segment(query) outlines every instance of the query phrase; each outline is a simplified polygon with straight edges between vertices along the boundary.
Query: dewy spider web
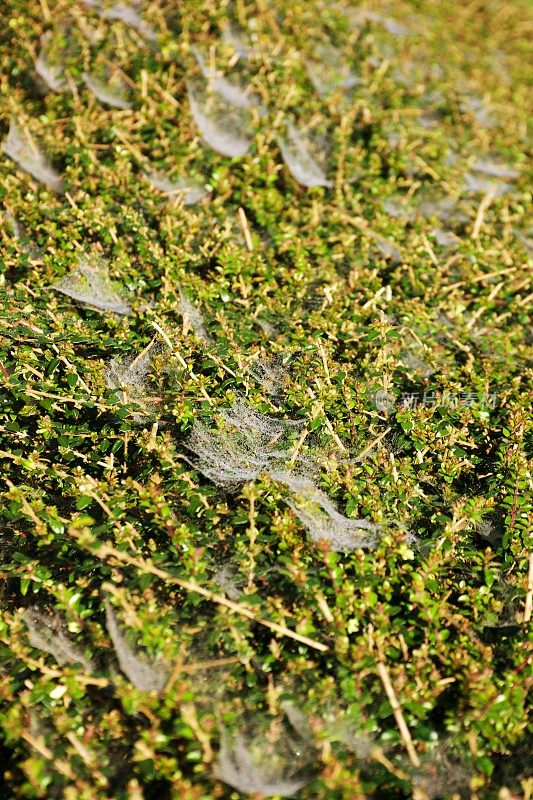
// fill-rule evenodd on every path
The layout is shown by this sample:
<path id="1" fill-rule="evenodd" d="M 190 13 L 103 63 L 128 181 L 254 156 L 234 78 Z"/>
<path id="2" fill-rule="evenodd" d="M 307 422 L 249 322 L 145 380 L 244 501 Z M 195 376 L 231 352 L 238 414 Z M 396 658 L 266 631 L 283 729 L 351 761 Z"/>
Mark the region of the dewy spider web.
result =
<path id="1" fill-rule="evenodd" d="M 96 269 L 84 258 L 80 258 L 78 267 L 56 284 L 54 288 L 58 291 L 87 306 L 99 311 L 109 311 L 122 315 L 131 315 L 131 308 L 111 283 L 107 274 L 103 268 Z"/>
<path id="2" fill-rule="evenodd" d="M 230 409 L 226 409 L 221 412 L 223 426 L 221 430 L 211 430 L 199 422 L 195 422 L 193 430 L 186 443 L 189 449 L 197 455 L 198 459 L 196 466 L 204 475 L 218 485 L 228 488 L 236 487 L 244 482 L 258 478 L 261 472 L 283 469 L 291 458 L 291 452 L 288 448 L 286 440 L 281 442 L 286 447 L 277 447 L 276 444 L 285 437 L 290 430 L 297 430 L 302 423 L 273 418 L 256 411 L 240 400 Z"/>
<path id="3" fill-rule="evenodd" d="M 63 181 L 61 177 L 37 146 L 30 134 L 21 127 L 14 116 L 11 120 L 8 135 L 2 146 L 3 152 L 18 164 L 20 168 L 42 183 L 46 185 L 55 192 L 60 194 L 65 191 Z"/>
<path id="4" fill-rule="evenodd" d="M 204 57 L 197 47 L 192 46 L 191 50 L 197 62 L 203 77 L 207 79 L 212 90 L 223 98 L 232 106 L 236 108 L 250 108 L 258 105 L 258 100 L 246 89 L 230 81 L 222 75 L 220 75 L 207 64 Z"/>
<path id="5" fill-rule="evenodd" d="M 278 138 L 278 144 L 287 167 L 297 182 L 306 187 L 313 187 L 318 186 L 329 187 L 333 185 L 332 181 L 328 180 L 322 167 L 315 158 L 311 155 L 309 142 L 293 125 L 288 123 L 286 136 Z"/>
<path id="6" fill-rule="evenodd" d="M 132 107 L 131 102 L 127 99 L 125 85 L 120 85 L 116 82 L 112 83 L 106 83 L 97 78 L 93 75 L 87 73 L 83 73 L 83 79 L 90 92 L 101 102 L 111 107 L 126 110 Z"/>
<path id="7" fill-rule="evenodd" d="M 295 765 L 296 753 L 290 753 L 290 741 L 284 740 L 284 755 L 275 752 L 264 736 L 252 738 L 248 744 L 243 733 L 238 731 L 231 736 L 224 728 L 221 732 L 221 744 L 214 770 L 215 777 L 243 793 L 250 795 L 291 797 L 309 782 L 309 777 L 305 777 Z"/>
<path id="8" fill-rule="evenodd" d="M 221 99 L 189 83 L 187 89 L 191 114 L 202 138 L 213 150 L 228 157 L 240 157 L 245 155 L 251 146 L 250 123 L 248 116 L 243 114 L 243 110 L 234 108 L 229 111 L 227 102 L 222 104 Z"/>
<path id="9" fill-rule="evenodd" d="M 184 178 L 171 179 L 157 172 L 146 172 L 145 177 L 154 189 L 168 195 L 182 198 L 182 201 L 185 206 L 190 206 L 195 204 L 204 198 L 207 194 L 207 190 L 201 185 L 191 180 Z"/>
<path id="10" fill-rule="evenodd" d="M 221 412 L 224 428 L 214 431 L 209 429 L 200 422 L 196 422 L 186 444 L 197 457 L 196 468 L 216 484 L 225 488 L 236 488 L 244 482 L 256 479 L 262 474 L 269 474 L 272 480 L 286 486 L 294 496 L 285 500 L 305 527 L 313 541 L 327 540 L 334 550 L 343 551 L 375 547 L 379 541 L 379 526 L 365 520 L 348 518 L 339 513 L 326 494 L 317 487 L 312 477 L 317 465 L 310 459 L 302 457 L 290 447 L 289 433 L 301 430 L 302 422 L 273 418 L 256 411 L 242 401 L 238 401 L 234 406 Z"/>
<path id="11" fill-rule="evenodd" d="M 55 64 L 50 60 L 49 55 L 51 35 L 51 30 L 42 35 L 40 41 L 41 47 L 39 55 L 35 63 L 35 70 L 48 89 L 56 92 L 61 90 L 66 86 L 66 81 L 63 75 L 64 70 L 61 64 Z"/>
<path id="12" fill-rule="evenodd" d="M 121 632 L 113 608 L 107 600 L 105 606 L 107 629 L 114 647 L 120 667 L 123 672 L 134 686 L 144 692 L 154 691 L 160 693 L 164 687 L 168 677 L 168 671 L 162 665 L 150 664 L 145 658 L 141 658 L 129 645 Z"/>
<path id="13" fill-rule="evenodd" d="M 154 339 L 136 356 L 132 358 L 115 358 L 110 361 L 106 369 L 105 376 L 107 386 L 111 389 L 121 391 L 124 403 L 137 403 L 141 409 L 141 413 L 135 411 L 132 415 L 134 421 L 140 424 L 145 423 L 148 416 L 152 411 L 155 400 L 150 396 L 147 384 L 148 375 L 153 359 L 161 350 L 161 346 Z"/>
<path id="14" fill-rule="evenodd" d="M 59 665 L 79 663 L 84 667 L 85 671 L 90 672 L 93 668 L 92 662 L 85 657 L 83 651 L 71 642 L 67 636 L 59 617 L 47 617 L 35 609 L 30 608 L 25 611 L 23 618 L 28 629 L 28 639 L 32 647 L 52 655 Z"/>

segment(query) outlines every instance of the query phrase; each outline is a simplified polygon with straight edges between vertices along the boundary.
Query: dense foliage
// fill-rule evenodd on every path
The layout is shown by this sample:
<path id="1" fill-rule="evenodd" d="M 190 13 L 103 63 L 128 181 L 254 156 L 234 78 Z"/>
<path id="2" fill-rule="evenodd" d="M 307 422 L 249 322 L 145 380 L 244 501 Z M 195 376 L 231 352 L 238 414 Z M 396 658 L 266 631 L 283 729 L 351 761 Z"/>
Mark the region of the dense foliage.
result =
<path id="1" fill-rule="evenodd" d="M 527 693 L 531 682 L 530 616 L 532 599 L 530 431 L 531 250 L 528 134 L 531 14 L 522 2 L 392 2 L 371 7 L 314 0 L 154 0 L 143 5 L 65 0 L 5 0 L 1 6 L 0 177 L 0 453 L 2 459 L 0 649 L 0 797 L 21 798 L 204 800 L 295 793 L 302 799 L 529 798 Z M 250 410 L 299 425 L 260 423 Z M 341 540 L 363 530 L 355 548 L 334 545 Z"/>

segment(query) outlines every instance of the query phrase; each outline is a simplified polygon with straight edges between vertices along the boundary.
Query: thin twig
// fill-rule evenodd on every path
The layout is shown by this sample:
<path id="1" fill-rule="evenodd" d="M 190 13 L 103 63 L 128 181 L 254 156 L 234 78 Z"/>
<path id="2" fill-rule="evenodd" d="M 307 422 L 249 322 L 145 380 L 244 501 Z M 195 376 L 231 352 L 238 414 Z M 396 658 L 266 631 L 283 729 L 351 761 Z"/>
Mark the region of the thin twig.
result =
<path id="1" fill-rule="evenodd" d="M 479 205 L 472 233 L 472 237 L 474 240 L 478 239 L 482 224 L 483 224 L 485 214 L 495 197 L 495 189 L 493 188 L 483 197 Z"/>
<path id="2" fill-rule="evenodd" d="M 234 612 L 281 635 L 299 642 L 322 652 L 330 650 L 327 645 L 297 633 L 282 625 L 256 616 L 252 610 L 244 605 L 230 600 L 225 596 L 213 592 L 201 586 L 193 580 L 184 580 L 158 568 L 146 559 L 136 559 L 106 543 L 99 546 L 94 554 L 101 557 L 110 556 L 123 564 L 127 564 L 147 573 L 151 574 L 169 583 L 179 586 L 185 590 L 198 594 L 210 601 L 225 607 Z M 77 539 L 83 539 L 83 534 L 71 531 L 71 535 Z"/>
<path id="3" fill-rule="evenodd" d="M 192 673 L 209 669 L 219 668 L 228 665 L 241 663 L 241 658 L 235 656 L 209 660 L 182 665 L 179 671 L 183 673 Z"/>
<path id="4" fill-rule="evenodd" d="M 250 232 L 247 218 L 244 209 L 239 206 L 238 213 L 245 240 L 248 251 L 252 252 L 254 248 L 253 243 Z"/>
<path id="5" fill-rule="evenodd" d="M 517 472 L 514 489 L 513 498 L 513 502 L 511 510 L 510 518 L 510 522 L 509 529 L 511 534 L 513 534 L 516 521 L 516 514 L 517 510 L 518 498 L 519 482 L 520 474 L 517 470 Z"/>
<path id="6" fill-rule="evenodd" d="M 156 337 L 154 337 L 149 343 L 134 359 L 131 363 L 129 369 L 134 369 L 137 365 L 144 357 L 154 346 L 156 342 Z"/>
<path id="7" fill-rule="evenodd" d="M 164 340 L 168 347 L 171 352 L 173 351 L 173 346 L 171 340 L 159 324 L 155 321 L 151 321 L 151 325 L 155 328 Z"/>
<path id="8" fill-rule="evenodd" d="M 394 716 L 403 742 L 412 765 L 416 767 L 420 767 L 421 763 L 413 744 L 412 738 L 408 727 L 405 721 L 402 710 L 392 685 L 390 679 L 386 666 L 382 661 L 377 661 L 377 667 L 378 673 L 393 711 Z"/>
<path id="9" fill-rule="evenodd" d="M 326 354 L 322 345 L 321 342 L 318 346 L 318 350 L 321 356 L 327 383 L 331 386 L 331 379 L 328 366 Z"/>
<path id="10" fill-rule="evenodd" d="M 468 280 L 460 281 L 450 285 L 443 287 L 442 291 L 447 292 L 467 284 L 469 285 L 473 283 L 484 281 L 504 274 L 508 274 L 517 271 L 517 266 L 505 269 L 496 271 L 489 273 L 484 273 Z M 449 261 L 447 266 L 450 266 Z"/>
<path id="11" fill-rule="evenodd" d="M 52 19 L 52 16 L 46 0 L 40 0 L 40 3 L 43 14 L 43 17 L 47 23 L 48 22 Z"/>
<path id="12" fill-rule="evenodd" d="M 357 459 L 359 461 L 365 457 L 367 453 L 371 451 L 375 445 L 379 443 L 390 431 L 392 427 L 389 427 L 383 432 L 375 439 L 362 451 L 358 454 Z"/>
<path id="13" fill-rule="evenodd" d="M 48 761 L 52 762 L 57 771 L 71 781 L 76 783 L 76 776 L 69 764 L 62 760 L 54 760 L 54 755 L 46 745 L 28 732 L 23 731 L 21 734 L 22 738 L 33 748 Z"/>
<path id="14" fill-rule="evenodd" d="M 530 621 L 532 615 L 533 605 L 533 550 L 529 557 L 529 563 L 528 576 L 527 591 L 525 601 L 524 618 L 524 622 L 527 623 Z"/>
<path id="15" fill-rule="evenodd" d="M 336 443 L 340 450 L 344 452 L 348 452 L 348 450 L 343 443 L 335 431 L 330 421 L 326 415 L 324 415 L 325 424 L 330 434 Z"/>
<path id="16" fill-rule="evenodd" d="M 21 390 L 21 394 L 26 394 L 37 399 L 41 397 L 58 401 L 64 403 L 70 403 L 77 405 L 92 407 L 105 411 L 113 410 L 111 406 L 103 404 L 97 401 L 93 400 L 88 401 L 80 398 L 67 397 L 33 389 L 25 388 Z"/>
<path id="17" fill-rule="evenodd" d="M 386 757 L 381 748 L 374 746 L 370 755 L 372 759 L 383 766 L 392 774 L 399 779 L 405 781 L 409 781 L 409 775 L 402 770 L 398 768 Z"/>

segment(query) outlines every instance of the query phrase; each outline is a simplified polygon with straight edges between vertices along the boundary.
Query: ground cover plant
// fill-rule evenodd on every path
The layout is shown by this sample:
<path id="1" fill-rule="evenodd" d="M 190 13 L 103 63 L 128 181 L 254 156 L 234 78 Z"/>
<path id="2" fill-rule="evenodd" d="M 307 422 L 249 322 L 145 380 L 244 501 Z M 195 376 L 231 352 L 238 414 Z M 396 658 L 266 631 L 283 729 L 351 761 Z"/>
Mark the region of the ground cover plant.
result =
<path id="1" fill-rule="evenodd" d="M 265 0 L 5 0 L 0 7 L 0 337 L 2 500 L 0 507 L 0 798 L 205 800 L 274 797 L 328 800 L 531 799 L 529 707 L 533 565 L 531 542 L 531 249 L 531 7 L 519 0 L 373 3 Z"/>

